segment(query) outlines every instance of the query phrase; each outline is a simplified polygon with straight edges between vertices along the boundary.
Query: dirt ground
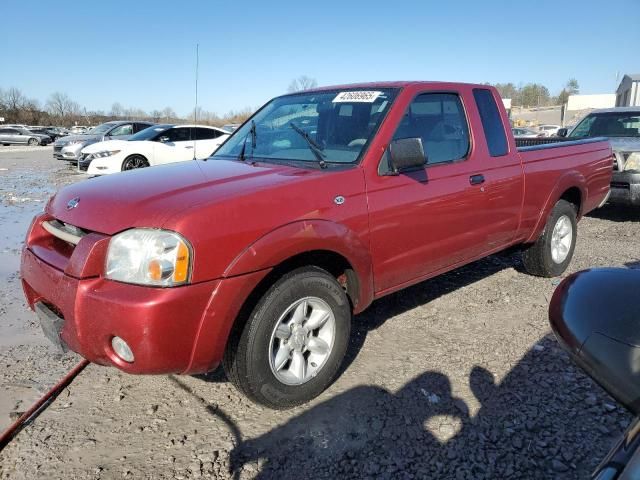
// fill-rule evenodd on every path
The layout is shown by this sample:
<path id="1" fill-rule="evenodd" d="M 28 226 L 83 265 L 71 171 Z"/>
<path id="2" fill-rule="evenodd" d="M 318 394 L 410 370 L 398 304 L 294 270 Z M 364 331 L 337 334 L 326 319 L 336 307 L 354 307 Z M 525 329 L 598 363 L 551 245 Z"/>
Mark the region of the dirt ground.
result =
<path id="1" fill-rule="evenodd" d="M 0 478 L 23 479 L 39 478 L 94 479 L 123 478 L 309 478 L 460 478 L 584 478 L 590 473 L 631 418 L 571 363 L 550 334 L 546 308 L 558 280 L 536 278 L 523 274 L 518 254 L 502 254 L 489 258 L 380 300 L 356 318 L 348 356 L 340 377 L 323 395 L 308 405 L 280 413 L 248 403 L 218 371 L 205 376 L 128 376 L 114 369 L 90 365 L 56 401 L 0 454 Z M 72 353 L 61 357 L 50 347 L 23 300 L 18 272 L 20 246 L 30 220 L 56 188 L 84 178 L 51 158 L 51 149 L 0 147 L 0 359 L 0 428 L 4 428 L 80 359 Z M 595 266 L 637 266 L 640 254 L 639 213 L 605 207 L 580 222 L 577 249 L 569 272 Z"/>

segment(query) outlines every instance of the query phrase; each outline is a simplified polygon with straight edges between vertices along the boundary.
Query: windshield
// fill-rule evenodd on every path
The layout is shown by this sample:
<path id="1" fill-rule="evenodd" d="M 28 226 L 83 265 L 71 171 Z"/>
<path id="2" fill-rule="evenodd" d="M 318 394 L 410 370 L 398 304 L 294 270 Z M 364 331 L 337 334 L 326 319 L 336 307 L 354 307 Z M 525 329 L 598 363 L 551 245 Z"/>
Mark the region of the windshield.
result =
<path id="1" fill-rule="evenodd" d="M 597 113 L 591 114 L 584 118 L 573 130 L 568 137 L 592 137 L 596 136 L 613 137 L 640 137 L 640 110 L 633 112 L 617 112 Z"/>
<path id="2" fill-rule="evenodd" d="M 397 93 L 397 89 L 356 90 L 352 89 L 304 93 L 279 97 L 271 101 L 258 112 L 215 152 L 212 158 L 257 158 L 261 160 L 319 162 L 330 164 L 344 164 L 357 162 L 388 111 Z"/>
<path id="3" fill-rule="evenodd" d="M 105 123 L 94 127 L 87 132 L 85 133 L 90 134 L 102 134 L 106 133 L 112 128 L 115 126 L 113 123 Z M 82 127 L 78 127 L 76 128 L 80 128 Z"/>
<path id="4" fill-rule="evenodd" d="M 150 140 L 154 138 L 161 133 L 173 127 L 173 125 L 154 125 L 139 132 L 132 136 L 128 138 L 129 141 L 133 141 Z"/>

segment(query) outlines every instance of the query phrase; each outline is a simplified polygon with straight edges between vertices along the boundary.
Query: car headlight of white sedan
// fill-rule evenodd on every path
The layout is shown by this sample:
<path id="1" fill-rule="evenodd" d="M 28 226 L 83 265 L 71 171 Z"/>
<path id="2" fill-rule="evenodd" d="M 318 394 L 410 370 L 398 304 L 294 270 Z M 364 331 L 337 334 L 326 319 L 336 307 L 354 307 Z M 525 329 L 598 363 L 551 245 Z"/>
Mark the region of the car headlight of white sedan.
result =
<path id="1" fill-rule="evenodd" d="M 640 152 L 633 152 L 628 156 L 624 166 L 624 171 L 640 171 Z"/>
<path id="2" fill-rule="evenodd" d="M 118 154 L 122 150 L 113 150 L 109 151 L 101 151 L 89 154 L 87 159 L 104 158 L 109 157 Z"/>
<path id="3" fill-rule="evenodd" d="M 127 283 L 151 286 L 170 287 L 182 285 L 190 281 L 191 269 L 191 245 L 180 235 L 171 231 L 156 229 L 135 228 L 118 234 L 111 238 L 107 254 L 105 278 Z"/>

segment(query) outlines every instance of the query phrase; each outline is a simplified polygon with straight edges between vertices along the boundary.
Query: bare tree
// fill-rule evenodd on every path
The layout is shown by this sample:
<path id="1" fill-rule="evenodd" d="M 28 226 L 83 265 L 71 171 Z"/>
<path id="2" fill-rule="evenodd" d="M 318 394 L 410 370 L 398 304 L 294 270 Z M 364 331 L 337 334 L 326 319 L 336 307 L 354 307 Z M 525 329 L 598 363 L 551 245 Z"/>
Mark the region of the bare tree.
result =
<path id="1" fill-rule="evenodd" d="M 8 90 L 5 94 L 6 109 L 11 112 L 17 112 L 22 107 L 26 100 L 25 96 L 22 93 L 18 88 L 13 87 Z"/>
<path id="2" fill-rule="evenodd" d="M 165 107 L 162 111 L 162 116 L 164 119 L 164 121 L 168 122 L 172 120 L 173 119 L 177 118 L 177 116 L 174 110 L 170 107 Z"/>
<path id="3" fill-rule="evenodd" d="M 117 118 L 122 116 L 123 114 L 123 110 L 124 110 L 122 106 L 119 102 L 114 102 L 111 108 L 110 115 Z"/>
<path id="4" fill-rule="evenodd" d="M 66 119 L 70 117 L 79 115 L 82 110 L 79 104 L 71 99 L 67 94 L 60 92 L 52 93 L 46 103 L 46 110 L 53 116 L 62 119 Z"/>
<path id="5" fill-rule="evenodd" d="M 316 79 L 303 75 L 291 81 L 287 91 L 291 93 L 295 92 L 308 90 L 317 87 L 318 84 Z"/>

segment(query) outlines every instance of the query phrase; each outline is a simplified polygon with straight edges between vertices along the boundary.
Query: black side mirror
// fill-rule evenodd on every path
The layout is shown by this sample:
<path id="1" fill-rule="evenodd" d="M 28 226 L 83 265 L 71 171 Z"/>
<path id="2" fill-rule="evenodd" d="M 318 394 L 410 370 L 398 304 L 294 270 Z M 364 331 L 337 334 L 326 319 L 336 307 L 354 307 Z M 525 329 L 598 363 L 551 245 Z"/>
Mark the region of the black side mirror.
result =
<path id="1" fill-rule="evenodd" d="M 167 136 L 162 136 L 157 139 L 162 143 L 166 143 L 170 141 L 169 137 Z"/>
<path id="2" fill-rule="evenodd" d="M 566 137 L 568 133 L 568 129 L 566 128 L 559 128 L 556 135 L 559 137 Z"/>
<path id="3" fill-rule="evenodd" d="M 636 301 L 640 287 L 640 270 L 607 268 L 582 271 L 567 277 L 557 288 L 550 303 L 549 312 L 550 325 L 559 342 L 569 353 L 575 362 L 613 397 L 635 415 L 640 415 L 640 304 Z"/>
<path id="4" fill-rule="evenodd" d="M 392 171 L 397 174 L 403 171 L 414 169 L 423 168 L 427 160 L 424 151 L 421 138 L 407 138 L 396 140 L 391 142 L 389 147 L 390 161 Z"/>

